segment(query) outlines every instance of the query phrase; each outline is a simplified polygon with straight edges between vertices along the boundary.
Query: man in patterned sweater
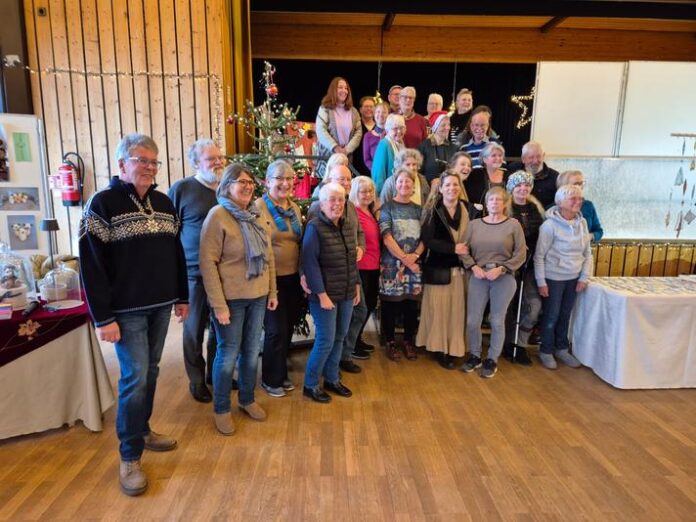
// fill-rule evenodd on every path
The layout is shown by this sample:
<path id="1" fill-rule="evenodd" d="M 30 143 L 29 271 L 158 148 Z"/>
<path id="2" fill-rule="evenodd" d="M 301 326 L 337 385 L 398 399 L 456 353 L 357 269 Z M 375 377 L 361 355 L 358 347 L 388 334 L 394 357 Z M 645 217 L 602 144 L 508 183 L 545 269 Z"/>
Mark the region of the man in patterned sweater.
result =
<path id="1" fill-rule="evenodd" d="M 82 278 L 91 315 L 101 340 L 114 343 L 121 370 L 116 428 L 120 444 L 119 481 L 123 492 L 128 495 L 139 495 L 147 489 L 147 480 L 140 463 L 143 450 L 166 451 L 176 448 L 176 440 L 150 430 L 149 421 L 152 411 L 160 360 L 173 306 L 180 321 L 188 315 L 188 296 L 186 266 L 183 250 L 179 238 L 180 224 L 172 203 L 166 195 L 156 190 L 154 180 L 160 165 L 157 146 L 151 138 L 137 133 L 124 136 L 117 148 L 116 155 L 120 177 L 114 176 L 108 187 L 94 194 L 87 204 L 80 225 L 79 247 Z"/>

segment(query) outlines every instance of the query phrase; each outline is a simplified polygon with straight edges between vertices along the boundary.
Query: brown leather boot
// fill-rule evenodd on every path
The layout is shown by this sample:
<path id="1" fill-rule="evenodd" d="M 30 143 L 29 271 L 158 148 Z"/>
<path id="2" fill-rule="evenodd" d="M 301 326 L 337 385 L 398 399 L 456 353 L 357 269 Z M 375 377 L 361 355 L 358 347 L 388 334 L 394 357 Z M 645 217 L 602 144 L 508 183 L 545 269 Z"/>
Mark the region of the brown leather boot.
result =
<path id="1" fill-rule="evenodd" d="M 386 345 L 386 352 L 387 356 L 390 360 L 397 361 L 401 360 L 402 356 L 401 352 L 398 349 L 394 341 L 389 341 Z"/>

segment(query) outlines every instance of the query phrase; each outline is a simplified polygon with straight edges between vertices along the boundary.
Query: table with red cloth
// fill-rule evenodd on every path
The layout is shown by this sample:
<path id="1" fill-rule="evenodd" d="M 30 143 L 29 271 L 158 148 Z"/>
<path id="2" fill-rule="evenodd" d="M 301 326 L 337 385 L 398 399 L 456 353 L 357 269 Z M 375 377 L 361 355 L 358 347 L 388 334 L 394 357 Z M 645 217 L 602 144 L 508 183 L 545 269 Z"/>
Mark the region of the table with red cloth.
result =
<path id="1" fill-rule="evenodd" d="M 81 420 L 89 430 L 102 431 L 102 414 L 114 404 L 114 397 L 99 344 L 89 317 L 87 308 L 84 304 L 74 308 L 51 311 L 41 307 L 25 318 L 20 311 L 14 312 L 11 319 L 0 321 L 0 439 L 48 430 Z"/>

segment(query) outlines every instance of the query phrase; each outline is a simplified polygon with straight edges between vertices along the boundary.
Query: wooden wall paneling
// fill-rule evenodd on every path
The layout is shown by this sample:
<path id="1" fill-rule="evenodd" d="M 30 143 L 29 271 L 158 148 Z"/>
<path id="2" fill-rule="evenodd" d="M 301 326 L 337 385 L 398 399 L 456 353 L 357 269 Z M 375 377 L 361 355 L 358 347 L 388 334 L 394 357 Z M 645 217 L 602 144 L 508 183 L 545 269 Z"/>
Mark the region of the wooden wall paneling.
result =
<path id="1" fill-rule="evenodd" d="M 95 191 L 95 179 L 94 175 L 95 163 L 93 151 L 93 131 L 90 120 L 89 93 L 87 76 L 80 74 L 71 74 L 74 122 L 76 133 L 76 152 L 83 158 L 85 170 L 82 174 L 83 178 L 83 192 L 85 197 Z M 79 2 L 65 1 L 65 19 L 70 28 L 68 32 L 68 52 L 70 65 L 73 70 L 86 71 L 85 56 L 85 47 L 83 39 L 82 24 L 78 28 L 70 22 L 83 19 Z"/>
<path id="2" fill-rule="evenodd" d="M 24 0 L 24 11 L 25 29 L 27 40 L 27 53 L 30 68 L 35 71 L 39 69 L 39 64 L 37 44 L 37 37 L 34 19 L 34 5 L 33 0 Z M 34 113 L 43 121 L 44 120 L 41 78 L 39 74 L 31 73 L 30 78 Z M 44 140 L 46 140 L 46 136 L 44 131 Z"/>
<path id="3" fill-rule="evenodd" d="M 610 259 L 609 273 L 608 275 L 613 277 L 618 276 L 622 276 L 624 272 L 624 267 L 626 255 L 626 244 L 618 244 L 613 246 Z"/>
<path id="4" fill-rule="evenodd" d="M 659 277 L 666 275 L 665 272 L 665 263 L 667 255 L 667 244 L 656 244 L 653 248 L 653 252 L 652 261 L 650 269 L 650 276 Z"/>
<path id="5" fill-rule="evenodd" d="M 189 146 L 196 140 L 197 132 L 197 123 L 195 115 L 197 111 L 195 100 L 194 80 L 189 76 L 193 74 L 192 52 L 192 34 L 190 10 L 190 0 L 176 0 L 174 5 L 176 16 L 176 38 L 178 49 L 178 70 L 180 75 L 190 75 L 179 80 L 179 101 L 181 124 L 182 154 L 180 172 L 180 176 L 188 176 L 192 174 L 192 168 L 186 157 L 186 152 Z"/>
<path id="6" fill-rule="evenodd" d="M 155 178 L 160 186 L 167 187 L 169 183 L 168 146 L 167 139 L 167 129 L 165 117 L 164 80 L 162 76 L 150 76 L 148 80 L 150 96 L 150 113 L 152 129 L 151 136 L 159 147 L 159 158 L 162 162 L 162 167 Z M 163 69 L 162 60 L 162 53 L 160 33 L 160 17 L 158 0 L 144 0 L 147 61 L 147 70 L 152 73 L 162 73 Z"/>
<path id="7" fill-rule="evenodd" d="M 137 73 L 147 72 L 148 68 L 145 33 L 145 12 L 143 0 L 128 0 L 128 16 L 130 39 L 130 57 L 133 71 Z M 150 95 L 148 77 L 139 75 L 133 78 L 134 90 L 134 108 L 137 131 L 152 137 L 152 127 L 150 115 Z"/>
<path id="8" fill-rule="evenodd" d="M 637 269 L 635 275 L 643 277 L 650 276 L 653 252 L 653 245 L 645 244 L 640 244 L 639 247 L 638 260 L 638 264 Z"/>
<path id="9" fill-rule="evenodd" d="M 666 244 L 666 255 L 664 267 L 664 276 L 674 277 L 678 275 L 679 256 L 680 250 L 680 245 L 676 244 Z"/>
<path id="10" fill-rule="evenodd" d="M 692 245 L 681 245 L 679 256 L 678 269 L 677 268 L 678 274 L 690 274 L 694 271 L 694 266 L 696 263 L 696 246 Z"/>
<path id="11" fill-rule="evenodd" d="M 112 16 L 115 56 L 115 71 L 126 74 L 117 76 L 121 130 L 122 135 L 137 132 L 135 94 L 135 85 L 132 75 L 133 71 L 131 60 L 128 0 L 112 0 Z"/>
<path id="12" fill-rule="evenodd" d="M 93 190 L 97 190 L 107 185 L 113 169 L 113 174 L 117 174 L 116 164 L 113 160 L 113 154 L 115 150 L 110 148 L 106 132 L 106 117 L 104 106 L 103 80 L 100 76 L 88 75 L 87 80 L 88 101 L 94 160 Z M 101 73 L 99 43 L 99 32 L 96 5 L 96 0 L 81 0 L 82 10 L 82 29 L 86 70 L 95 73 Z"/>
<path id="13" fill-rule="evenodd" d="M 60 128 L 61 142 L 61 158 L 54 158 L 54 165 L 61 163 L 63 155 L 68 152 L 77 152 L 77 140 L 72 92 L 72 73 L 56 73 L 56 82 L 58 109 L 60 120 L 57 124 Z M 63 0 L 49 0 L 49 17 L 51 25 L 51 39 L 54 62 L 56 69 L 71 70 L 67 37 L 67 32 L 65 6 Z M 57 235 L 57 252 L 74 254 L 77 250 L 77 243 L 72 242 L 76 234 L 81 213 L 79 209 L 69 209 L 63 206 L 59 192 L 52 192 L 54 213 L 60 227 L 65 233 Z M 70 160 L 75 161 L 74 156 Z"/>
<path id="14" fill-rule="evenodd" d="M 44 126 L 44 131 L 47 137 L 47 163 L 46 168 L 49 173 L 57 171 L 62 154 L 61 144 L 62 140 L 60 125 L 60 115 L 58 103 L 56 83 L 56 75 L 49 72 L 39 72 L 41 85 L 42 101 L 43 108 L 42 115 Z M 55 67 L 50 37 L 51 33 L 50 20 L 48 16 L 36 16 L 36 10 L 40 7 L 49 8 L 48 2 L 44 0 L 33 4 L 32 12 L 37 36 L 37 47 L 38 61 L 37 65 L 39 70 L 51 69 Z"/>
<path id="15" fill-rule="evenodd" d="M 207 20 L 206 6 L 205 2 L 191 1 L 190 6 L 192 45 L 192 62 L 194 75 L 206 75 L 208 71 Z M 197 138 L 212 138 L 210 103 L 211 99 L 210 95 L 211 81 L 206 78 L 199 78 L 194 81 L 195 112 L 196 130 Z"/>
<path id="16" fill-rule="evenodd" d="M 181 169 L 183 145 L 182 146 L 179 82 L 176 77 L 164 76 L 164 102 L 167 142 L 167 149 L 168 175 L 166 186 L 170 185 L 183 176 Z M 160 24 L 162 63 L 164 74 L 178 74 L 177 45 L 178 47 L 174 6 L 174 0 L 160 0 L 159 4 L 160 10 Z"/>
<path id="17" fill-rule="evenodd" d="M 622 273 L 623 276 L 634 276 L 637 274 L 640 251 L 640 247 L 636 243 L 631 243 L 626 246 L 626 251 L 623 270 Z"/>
<path id="18" fill-rule="evenodd" d="M 231 94 L 222 92 L 223 86 L 223 18 L 222 14 L 225 4 L 223 0 L 205 0 L 205 4 L 207 16 L 207 38 L 209 74 L 217 76 L 217 81 L 210 80 L 210 109 L 212 133 L 212 139 L 216 139 L 216 129 L 219 130 L 220 147 L 228 153 L 230 152 L 225 139 L 225 120 L 223 95 L 225 97 Z"/>
<path id="19" fill-rule="evenodd" d="M 604 244 L 600 243 L 597 247 L 597 255 L 595 263 L 595 275 L 598 277 L 605 277 L 610 275 L 610 269 L 609 271 L 611 257 L 612 253 L 612 244 Z"/>
<path id="20" fill-rule="evenodd" d="M 122 130 L 118 78 L 112 74 L 117 71 L 114 37 L 114 31 L 111 0 L 97 0 L 97 20 L 100 67 L 102 74 L 102 84 L 104 100 L 104 108 L 106 139 L 109 145 L 110 156 L 110 163 L 116 168 L 116 164 L 113 159 L 116 149 L 123 135 Z M 99 188 L 106 186 L 109 180 L 101 178 L 98 174 Z M 91 70 L 97 65 L 87 63 Z M 116 173 L 115 169 L 112 174 Z"/>

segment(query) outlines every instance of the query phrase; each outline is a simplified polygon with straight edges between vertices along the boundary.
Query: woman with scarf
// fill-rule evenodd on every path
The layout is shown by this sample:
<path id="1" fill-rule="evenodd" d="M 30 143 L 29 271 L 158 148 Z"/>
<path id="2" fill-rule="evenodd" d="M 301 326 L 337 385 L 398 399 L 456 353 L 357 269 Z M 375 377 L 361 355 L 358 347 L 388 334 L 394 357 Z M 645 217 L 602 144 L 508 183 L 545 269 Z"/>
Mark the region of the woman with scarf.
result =
<path id="1" fill-rule="evenodd" d="M 386 133 L 386 137 L 380 141 L 374 155 L 371 173 L 376 187 L 376 193 L 381 194 L 384 183 L 387 178 L 392 175 L 394 166 L 394 159 L 398 152 L 405 148 L 403 140 L 406 127 L 403 116 L 395 114 L 390 114 L 387 118 L 385 125 Z"/>
<path id="2" fill-rule="evenodd" d="M 255 185 L 254 179 L 244 165 L 234 163 L 226 167 L 217 190 L 218 205 L 212 208 L 203 224 L 200 248 L 200 266 L 204 284 L 213 313 L 213 321 L 218 341 L 217 354 L 213 368 L 213 402 L 216 428 L 224 435 L 231 435 L 235 429 L 230 413 L 233 371 L 239 355 L 239 408 L 253 419 L 259 421 L 266 420 L 266 413 L 255 401 L 254 393 L 259 352 L 261 347 L 261 333 L 266 309 L 275 310 L 277 306 L 276 272 L 271 240 L 270 226 L 262 217 L 257 207 L 252 204 Z"/>
<path id="3" fill-rule="evenodd" d="M 464 241 L 467 226 L 476 213 L 472 204 L 462 200 L 462 185 L 459 175 L 452 171 L 445 171 L 439 178 L 439 182 L 426 203 L 422 219 L 421 238 L 428 251 L 422 267 L 423 297 L 421 308 L 421 317 L 416 342 L 417 346 L 425 346 L 427 351 L 437 354 L 438 363 L 445 369 L 454 369 L 454 357 L 464 357 L 466 348 L 465 333 L 467 279 L 462 262 L 462 256 L 470 252 Z"/>
<path id="4" fill-rule="evenodd" d="M 422 173 L 426 178 L 429 184 L 438 179 L 440 174 L 447 169 L 449 159 L 456 153 L 458 148 L 456 145 L 449 142 L 450 122 L 450 117 L 446 111 L 439 111 L 433 113 L 429 118 L 432 134 L 417 147 L 423 157 Z"/>
<path id="5" fill-rule="evenodd" d="M 299 266 L 299 252 L 302 235 L 301 210 L 290 198 L 292 192 L 295 173 L 291 165 L 286 160 L 276 160 L 268 166 L 265 177 L 267 190 L 263 196 L 255 201 L 264 221 L 270 224 L 272 245 L 276 269 L 276 284 L 278 295 L 278 307 L 274 310 L 267 310 L 265 314 L 264 327 L 265 334 L 262 361 L 262 373 L 261 386 L 271 397 L 283 397 L 295 387 L 288 377 L 287 354 L 301 307 L 302 290 L 300 285 Z"/>

